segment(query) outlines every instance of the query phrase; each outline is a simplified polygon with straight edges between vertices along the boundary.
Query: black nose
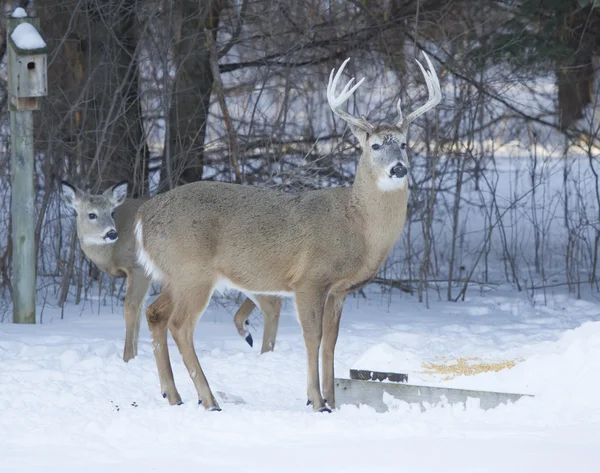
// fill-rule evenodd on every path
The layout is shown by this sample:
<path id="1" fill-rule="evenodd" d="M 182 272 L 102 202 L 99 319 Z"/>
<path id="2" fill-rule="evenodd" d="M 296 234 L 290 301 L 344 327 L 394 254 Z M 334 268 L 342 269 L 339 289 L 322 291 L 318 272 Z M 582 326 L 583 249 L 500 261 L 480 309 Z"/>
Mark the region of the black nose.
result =
<path id="1" fill-rule="evenodd" d="M 407 169 L 403 164 L 399 163 L 393 167 L 390 172 L 391 177 L 396 177 L 401 178 L 406 176 L 408 171 L 407 170 Z"/>
<path id="2" fill-rule="evenodd" d="M 110 230 L 105 236 L 105 238 L 110 240 L 113 241 L 117 239 L 118 237 L 118 235 L 116 231 L 114 230 Z"/>

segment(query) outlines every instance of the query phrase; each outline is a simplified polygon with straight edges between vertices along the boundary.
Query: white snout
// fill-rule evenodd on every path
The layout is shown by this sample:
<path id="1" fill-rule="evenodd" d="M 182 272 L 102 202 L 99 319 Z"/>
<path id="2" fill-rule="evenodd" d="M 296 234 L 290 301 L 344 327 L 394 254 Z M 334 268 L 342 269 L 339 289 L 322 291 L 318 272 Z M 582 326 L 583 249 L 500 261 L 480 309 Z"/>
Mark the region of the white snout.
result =
<path id="1" fill-rule="evenodd" d="M 83 239 L 83 243 L 87 245 L 99 245 L 97 246 L 106 245 L 110 245 L 114 244 L 117 240 L 118 239 L 112 240 L 108 239 L 101 235 L 96 235 L 98 236 L 85 236 Z"/>
<path id="2" fill-rule="evenodd" d="M 391 192 L 400 190 L 408 187 L 408 173 L 404 176 L 400 177 L 395 173 L 395 168 L 399 165 L 406 169 L 406 165 L 400 161 L 390 165 L 386 171 L 378 177 L 377 184 L 378 188 L 383 192 Z"/>
<path id="3" fill-rule="evenodd" d="M 118 234 L 115 228 L 114 227 L 110 227 L 105 230 L 103 238 L 108 243 L 112 243 L 116 242 L 118 238 Z"/>
<path id="4" fill-rule="evenodd" d="M 391 178 L 392 177 L 401 178 L 406 176 L 408 173 L 408 169 L 406 165 L 402 161 L 398 161 L 398 162 L 390 166 L 388 172 Z"/>
<path id="5" fill-rule="evenodd" d="M 108 227 L 98 235 L 94 236 L 87 236 L 83 239 L 85 244 L 90 245 L 107 245 L 114 244 L 118 239 L 118 233 L 114 227 Z"/>

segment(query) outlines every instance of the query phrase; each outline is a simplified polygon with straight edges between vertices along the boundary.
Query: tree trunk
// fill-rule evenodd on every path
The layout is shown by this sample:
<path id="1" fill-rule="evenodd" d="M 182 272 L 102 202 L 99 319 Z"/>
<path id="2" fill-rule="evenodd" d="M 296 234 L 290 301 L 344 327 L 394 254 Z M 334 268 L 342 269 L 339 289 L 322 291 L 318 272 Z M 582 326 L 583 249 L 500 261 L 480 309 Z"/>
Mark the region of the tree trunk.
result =
<path id="1" fill-rule="evenodd" d="M 206 45 L 205 31 L 209 30 L 215 39 L 219 20 L 220 4 L 219 0 L 210 0 L 203 2 L 187 0 L 178 3 L 180 22 L 174 33 L 173 50 L 175 69 L 175 76 L 167 127 L 167 136 L 163 158 L 163 169 L 161 174 L 160 191 L 165 191 L 177 185 L 201 180 L 203 175 L 204 157 L 204 145 L 213 80 L 210 65 L 210 48 Z"/>
<path id="2" fill-rule="evenodd" d="M 78 184 L 96 191 L 123 180 L 133 182 L 136 194 L 143 193 L 146 187 L 143 176 L 147 147 L 143 130 L 140 105 L 137 55 L 139 28 L 135 13 L 139 2 L 135 0 L 102 0 L 91 3 L 79 2 L 61 2 L 38 6 L 44 32 L 50 46 L 49 63 L 49 106 L 44 109 L 42 119 L 46 125 L 44 134 L 54 142 L 53 151 L 66 157 L 65 169 L 56 174 L 63 174 L 70 170 L 77 173 Z"/>

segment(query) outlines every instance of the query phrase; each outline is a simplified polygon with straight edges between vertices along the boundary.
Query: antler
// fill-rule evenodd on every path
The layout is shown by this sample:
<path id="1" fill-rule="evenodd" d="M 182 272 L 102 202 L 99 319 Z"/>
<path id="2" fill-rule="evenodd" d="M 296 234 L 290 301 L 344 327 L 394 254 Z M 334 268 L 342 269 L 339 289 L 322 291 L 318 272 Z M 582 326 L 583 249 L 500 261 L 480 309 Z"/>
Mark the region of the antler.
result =
<path id="1" fill-rule="evenodd" d="M 331 72 L 327 88 L 327 100 L 333 112 L 351 125 L 355 126 L 367 132 L 371 132 L 375 128 L 366 119 L 355 117 L 343 111 L 339 107 L 344 104 L 362 83 L 364 79 L 362 79 L 352 87 L 352 85 L 355 79 L 354 77 L 350 79 L 340 94 L 336 97 L 335 92 L 340 77 L 344 69 L 350 58 L 347 58 L 342 64 L 338 71 L 334 77 L 335 67 Z"/>
<path id="2" fill-rule="evenodd" d="M 427 72 L 419 61 L 420 60 L 415 59 L 425 79 L 429 95 L 428 101 L 422 106 L 411 113 L 404 119 L 401 109 L 401 100 L 398 100 L 397 106 L 399 118 L 397 125 L 401 130 L 406 131 L 408 127 L 408 125 L 418 117 L 439 104 L 442 98 L 440 84 L 434 68 L 427 54 L 423 50 L 423 54 L 427 63 L 429 69 Z"/>

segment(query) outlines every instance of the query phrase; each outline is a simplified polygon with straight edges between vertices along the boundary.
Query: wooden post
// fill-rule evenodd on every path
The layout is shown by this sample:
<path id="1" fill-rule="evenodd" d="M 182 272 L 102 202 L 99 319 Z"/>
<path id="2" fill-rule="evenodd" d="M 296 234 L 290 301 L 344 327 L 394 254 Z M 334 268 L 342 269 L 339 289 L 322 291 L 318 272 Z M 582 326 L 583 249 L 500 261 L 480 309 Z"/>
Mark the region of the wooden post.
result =
<path id="1" fill-rule="evenodd" d="M 11 133 L 11 189 L 12 247 L 13 309 L 13 322 L 34 324 L 36 320 L 36 261 L 35 222 L 34 149 L 33 110 L 39 108 L 39 97 L 46 95 L 47 90 L 46 57 L 45 44 L 38 32 L 39 22 L 38 18 L 29 18 L 23 9 L 16 9 L 7 22 L 8 76 L 8 84 Z M 24 22 L 30 24 L 21 26 Z"/>
<path id="2" fill-rule="evenodd" d="M 10 118 L 12 139 L 11 150 L 11 181 L 12 197 L 11 201 L 12 227 L 12 267 L 13 289 L 13 323 L 34 323 L 36 319 L 36 261 L 34 187 L 33 183 L 34 177 L 33 167 L 34 161 L 33 134 L 33 111 L 10 111 Z"/>

